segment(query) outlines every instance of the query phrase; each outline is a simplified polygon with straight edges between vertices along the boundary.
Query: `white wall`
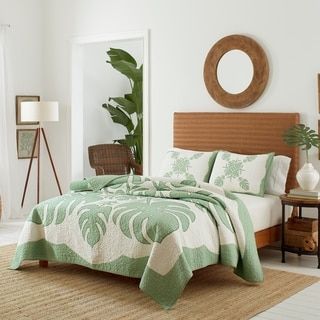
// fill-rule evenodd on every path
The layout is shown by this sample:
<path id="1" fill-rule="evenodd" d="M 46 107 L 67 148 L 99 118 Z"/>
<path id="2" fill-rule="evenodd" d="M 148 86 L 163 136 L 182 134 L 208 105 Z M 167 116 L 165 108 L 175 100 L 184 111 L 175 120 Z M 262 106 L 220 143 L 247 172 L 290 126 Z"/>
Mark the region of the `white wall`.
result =
<path id="1" fill-rule="evenodd" d="M 102 104 L 108 102 L 108 98 L 122 96 L 126 93 L 131 92 L 130 83 L 126 77 L 111 67 L 112 66 L 105 61 L 110 59 L 106 53 L 110 48 L 120 48 L 130 53 L 136 60 L 139 67 L 143 61 L 143 40 L 138 40 L 118 41 L 111 41 L 107 43 L 95 43 L 84 45 L 83 54 L 83 106 L 84 150 L 83 158 L 84 162 L 84 176 L 90 176 L 95 174 L 95 171 L 90 167 L 87 152 L 88 146 L 97 144 L 112 143 L 114 139 L 119 139 L 123 138 L 127 131 L 123 126 L 113 123 L 109 114 L 106 109 L 102 108 Z"/>
<path id="2" fill-rule="evenodd" d="M 43 88 L 43 98 L 59 100 L 61 108 L 61 122 L 47 126 L 48 134 L 64 191 L 68 189 L 69 171 L 70 143 L 68 111 L 70 107 L 70 39 L 74 36 L 124 32 L 150 29 L 150 164 L 151 174 L 156 174 L 164 153 L 172 143 L 172 116 L 174 111 L 200 111 L 231 112 L 235 110 L 222 108 L 214 102 L 206 91 L 203 81 L 203 64 L 207 53 L 213 44 L 223 36 L 235 33 L 249 35 L 258 41 L 267 52 L 271 69 L 269 83 L 262 97 L 256 103 L 240 112 L 300 112 L 303 121 L 315 128 L 318 118 L 316 88 L 316 75 L 320 69 L 319 13 L 320 9 L 320 1 L 284 0 L 280 1 L 230 0 L 222 1 L 214 0 L 161 0 L 119 0 L 115 1 L 99 0 L 55 0 L 29 1 L 8 0 L 1 2 L 0 16 L 8 18 L 5 22 L 16 24 L 19 31 L 16 35 L 12 45 L 16 62 L 14 75 L 24 74 L 14 88 L 21 93 L 36 93 Z M 36 41 L 42 36 L 41 23 L 41 3 L 45 3 L 43 15 L 44 27 L 43 42 L 44 46 L 43 83 L 41 83 L 41 42 Z M 47 174 L 44 198 L 57 194 L 52 178 Z M 319 168 L 315 150 L 312 151 L 312 159 Z M 5 4 L 9 6 L 11 10 L 2 11 Z M 20 179 L 17 184 L 18 188 L 22 188 Z"/>
<path id="3" fill-rule="evenodd" d="M 204 0 L 200 1 L 184 0 L 168 1 L 144 0 L 96 1 L 75 0 L 66 2 L 62 0 L 47 0 L 47 40 L 45 44 L 47 62 L 45 72 L 46 76 L 56 88 L 55 97 L 69 106 L 69 65 L 70 48 L 66 45 L 72 36 L 86 35 L 150 29 L 150 117 L 151 173 L 156 174 L 165 150 L 172 145 L 172 116 L 174 111 L 202 111 L 231 112 L 235 110 L 222 108 L 214 102 L 206 91 L 203 81 L 203 64 L 207 53 L 213 44 L 223 36 L 235 33 L 249 35 L 258 41 L 264 48 L 269 58 L 271 72 L 269 83 L 262 97 L 250 107 L 239 111 L 246 112 L 301 112 L 303 121 L 315 128 L 317 119 L 316 75 L 320 69 L 320 48 L 319 33 L 320 21 L 318 17 L 320 10 L 320 2 L 315 0 L 304 2 L 297 0 L 270 1 L 238 0 L 218 1 Z M 313 150 L 312 159 L 316 160 L 316 150 Z M 46 86 L 46 90 L 51 93 L 51 86 Z"/>
<path id="4" fill-rule="evenodd" d="M 12 210 L 11 217 L 17 217 L 29 212 L 31 208 L 36 202 L 36 163 L 34 163 L 34 169 L 31 173 L 24 209 L 19 208 L 22 196 L 29 160 L 18 160 L 16 148 L 16 128 L 34 128 L 31 126 L 16 126 L 15 113 L 15 95 L 38 95 L 42 96 L 43 88 L 42 78 L 43 66 L 43 19 L 43 0 L 0 0 L 0 23 L 6 23 L 11 25 L 7 33 L 7 44 L 9 95 L 7 119 L 8 128 L 10 171 L 11 180 Z"/>

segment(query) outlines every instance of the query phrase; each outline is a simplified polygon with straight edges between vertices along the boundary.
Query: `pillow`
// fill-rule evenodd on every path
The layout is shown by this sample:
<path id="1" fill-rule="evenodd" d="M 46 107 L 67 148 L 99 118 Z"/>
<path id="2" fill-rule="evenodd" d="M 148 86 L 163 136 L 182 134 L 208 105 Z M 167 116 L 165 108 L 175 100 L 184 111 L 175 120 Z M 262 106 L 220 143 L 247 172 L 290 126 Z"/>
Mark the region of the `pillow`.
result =
<path id="1" fill-rule="evenodd" d="M 214 165 L 210 178 L 209 184 L 210 183 L 223 188 L 228 191 L 251 194 L 254 195 L 263 196 L 265 191 L 267 178 L 273 158 L 274 153 L 255 155 L 245 155 L 233 153 L 225 151 L 220 151 L 217 156 Z"/>
<path id="2" fill-rule="evenodd" d="M 267 183 L 265 193 L 271 194 L 274 195 L 281 195 L 285 193 L 286 182 L 289 169 L 291 160 L 291 158 L 284 156 L 279 155 L 274 157 L 273 160 L 270 171 L 270 174 L 267 180 Z"/>
<path id="3" fill-rule="evenodd" d="M 217 154 L 217 151 L 210 152 L 206 152 L 187 150 L 176 148 L 171 148 L 167 152 L 160 171 L 160 176 L 164 177 L 173 178 L 202 181 L 208 182 L 210 173 L 213 165 L 214 160 Z"/>

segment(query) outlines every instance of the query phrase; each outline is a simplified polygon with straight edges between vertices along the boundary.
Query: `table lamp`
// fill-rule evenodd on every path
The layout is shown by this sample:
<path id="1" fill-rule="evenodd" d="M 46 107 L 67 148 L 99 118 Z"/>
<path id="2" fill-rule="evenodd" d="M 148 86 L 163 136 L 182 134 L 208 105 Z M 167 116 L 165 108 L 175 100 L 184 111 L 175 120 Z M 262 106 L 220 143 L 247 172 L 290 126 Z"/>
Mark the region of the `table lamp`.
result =
<path id="1" fill-rule="evenodd" d="M 37 150 L 37 158 L 38 156 L 37 165 L 37 203 L 39 203 L 40 183 L 39 179 L 40 173 L 40 138 L 41 134 L 42 134 L 49 157 L 50 161 L 56 181 L 60 194 L 62 195 L 60 184 L 58 178 L 51 154 L 45 132 L 41 125 L 42 121 L 43 122 L 59 121 L 59 111 L 58 102 L 54 101 L 27 101 L 21 103 L 21 121 L 26 122 L 39 122 L 39 127 L 37 128 L 32 150 L 32 154 L 30 160 L 26 179 L 21 203 L 21 207 L 23 207 L 24 202 L 29 179 L 31 169 L 36 150 Z"/>

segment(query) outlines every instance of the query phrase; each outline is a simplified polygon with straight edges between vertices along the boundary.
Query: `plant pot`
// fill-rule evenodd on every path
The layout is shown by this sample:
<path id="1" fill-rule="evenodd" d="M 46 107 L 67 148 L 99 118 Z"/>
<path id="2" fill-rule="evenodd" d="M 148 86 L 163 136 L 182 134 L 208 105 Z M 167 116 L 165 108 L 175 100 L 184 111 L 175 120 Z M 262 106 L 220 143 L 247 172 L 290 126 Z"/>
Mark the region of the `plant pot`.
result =
<path id="1" fill-rule="evenodd" d="M 317 170 L 315 169 L 311 163 L 305 163 L 301 169 L 297 172 L 296 178 L 300 187 L 304 190 L 310 191 L 314 189 L 316 186 L 319 180 L 319 174 Z"/>

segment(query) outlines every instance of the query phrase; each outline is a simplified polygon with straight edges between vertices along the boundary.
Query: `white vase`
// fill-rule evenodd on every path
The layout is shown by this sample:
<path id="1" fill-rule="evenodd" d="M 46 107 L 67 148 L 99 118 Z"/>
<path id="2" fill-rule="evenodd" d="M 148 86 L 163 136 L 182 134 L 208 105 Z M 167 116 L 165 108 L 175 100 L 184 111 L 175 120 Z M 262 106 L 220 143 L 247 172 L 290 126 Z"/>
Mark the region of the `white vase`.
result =
<path id="1" fill-rule="evenodd" d="M 305 163 L 301 169 L 297 172 L 296 177 L 297 180 L 300 187 L 304 190 L 310 191 L 314 189 L 316 186 L 319 180 L 319 174 L 317 170 L 315 169 L 311 163 Z"/>

